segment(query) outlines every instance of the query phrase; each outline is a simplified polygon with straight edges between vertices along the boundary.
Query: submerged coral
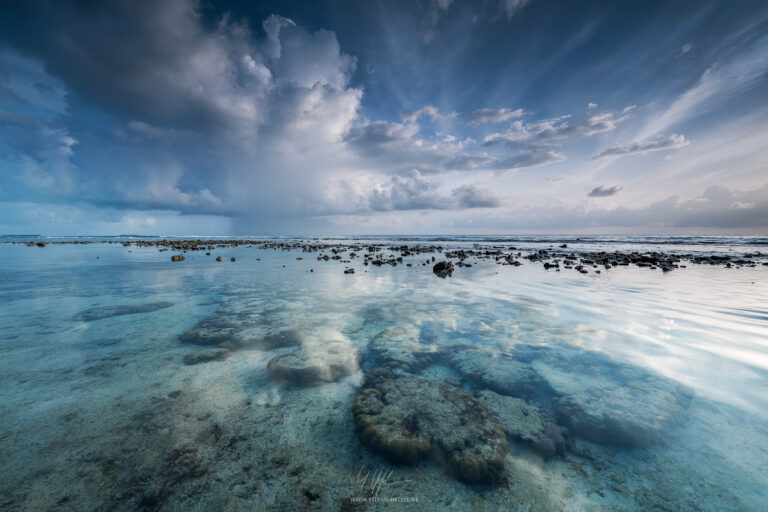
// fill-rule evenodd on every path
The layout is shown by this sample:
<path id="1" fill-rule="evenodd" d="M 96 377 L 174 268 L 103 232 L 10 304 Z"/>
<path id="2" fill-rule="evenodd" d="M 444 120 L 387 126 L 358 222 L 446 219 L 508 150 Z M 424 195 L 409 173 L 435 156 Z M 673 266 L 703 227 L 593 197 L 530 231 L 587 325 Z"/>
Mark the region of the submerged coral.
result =
<path id="1" fill-rule="evenodd" d="M 420 330 L 417 326 L 410 324 L 387 328 L 378 333 L 370 342 L 369 347 L 376 355 L 376 360 L 380 365 L 412 372 L 416 372 L 434 361 L 439 354 L 439 347 L 434 343 L 422 343 Z"/>
<path id="2" fill-rule="evenodd" d="M 77 314 L 73 317 L 73 321 L 91 321 L 123 315 L 145 313 L 151 312 L 173 306 L 173 303 L 164 301 L 145 304 L 133 305 L 104 306 L 91 308 L 83 311 Z"/>
<path id="3" fill-rule="evenodd" d="M 547 384 L 527 363 L 519 361 L 513 354 L 494 351 L 474 346 L 459 347 L 459 349 L 451 355 L 450 362 L 462 375 L 483 387 L 504 395 L 527 398 L 550 392 Z"/>
<path id="4" fill-rule="evenodd" d="M 554 417 L 542 408 L 528 403 L 521 399 L 501 395 L 489 390 L 483 390 L 477 393 L 477 399 L 487 410 L 492 418 L 500 423 L 508 438 L 520 440 L 545 457 L 565 453 L 565 440 L 560 428 L 556 425 Z"/>
<path id="5" fill-rule="evenodd" d="M 359 353 L 349 342 L 341 340 L 322 341 L 318 340 L 307 340 L 301 347 L 290 353 L 278 356 L 270 360 L 267 366 L 268 375 L 273 379 L 284 384 L 299 386 L 305 386 L 323 382 L 334 382 L 357 371 L 360 360 Z"/>
<path id="6" fill-rule="evenodd" d="M 519 345 L 507 352 L 492 352 L 472 347 L 462 347 L 452 355 L 451 361 L 455 368 L 479 386 L 508 396 L 532 400 L 546 409 L 553 408 L 559 422 L 565 425 L 576 436 L 602 444 L 637 447 L 645 447 L 657 442 L 666 431 L 685 422 L 687 410 L 694 393 L 685 386 L 632 365 L 619 363 L 600 353 L 569 346 L 550 347 L 542 346 Z"/>
<path id="7" fill-rule="evenodd" d="M 470 483 L 498 483 L 504 478 L 504 462 L 509 446 L 501 426 L 489 416 L 484 407 L 468 392 L 444 382 L 416 377 L 393 378 L 387 370 L 380 370 L 366 378 L 366 386 L 356 397 L 353 407 L 356 428 L 363 443 L 395 464 L 412 464 L 435 456 L 445 461 L 451 474 L 458 479 Z"/>

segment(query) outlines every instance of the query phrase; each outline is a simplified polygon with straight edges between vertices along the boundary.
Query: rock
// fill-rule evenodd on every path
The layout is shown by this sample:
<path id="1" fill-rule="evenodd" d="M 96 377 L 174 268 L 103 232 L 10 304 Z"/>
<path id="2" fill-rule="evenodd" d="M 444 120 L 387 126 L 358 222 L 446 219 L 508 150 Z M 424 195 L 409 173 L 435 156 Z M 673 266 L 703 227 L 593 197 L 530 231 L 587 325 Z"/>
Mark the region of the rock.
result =
<path id="1" fill-rule="evenodd" d="M 183 255 L 179 254 L 177 255 L 172 255 L 171 257 L 171 261 L 176 262 L 185 260 L 185 258 Z"/>
<path id="2" fill-rule="evenodd" d="M 230 261 L 233 262 L 237 261 L 236 260 L 236 259 L 235 257 L 231 257 Z"/>
<path id="3" fill-rule="evenodd" d="M 420 329 L 416 326 L 410 324 L 402 326 L 387 328 L 378 333 L 369 344 L 369 349 L 376 353 L 376 359 L 379 364 L 393 369 L 398 368 L 408 372 L 417 372 L 434 361 L 440 353 L 437 344 L 421 342 Z"/>
<path id="4" fill-rule="evenodd" d="M 442 278 L 446 277 L 451 276 L 454 269 L 453 263 L 449 261 L 441 261 L 433 266 L 433 273 Z"/>
<path id="5" fill-rule="evenodd" d="M 529 351 L 528 355 L 521 353 L 519 357 L 530 358 L 532 367 L 546 380 L 553 391 L 553 404 L 559 420 L 568 427 L 572 434 L 597 443 L 621 446 L 646 447 L 658 441 L 664 432 L 685 422 L 687 415 L 686 411 L 693 397 L 693 391 L 674 381 L 653 374 L 639 367 L 619 363 L 600 353 L 572 347 L 545 348 L 539 347 Z"/>
<path id="6" fill-rule="evenodd" d="M 536 398 L 542 396 L 551 397 L 551 391 L 545 380 L 527 363 L 516 359 L 512 353 L 492 351 L 476 346 L 462 347 L 451 355 L 450 364 L 466 378 L 485 388 L 490 389 L 500 394 L 521 398 Z"/>
<path id="7" fill-rule="evenodd" d="M 223 260 L 224 259 L 220 256 L 217 256 L 216 259 L 217 262 L 222 262 Z"/>
<path id="8" fill-rule="evenodd" d="M 73 317 L 73 321 L 90 321 L 117 316 L 132 314 L 146 313 L 173 306 L 172 302 L 156 302 L 146 304 L 125 306 L 127 305 L 97 307 L 91 308 L 83 311 L 77 314 Z"/>
<path id="9" fill-rule="evenodd" d="M 231 353 L 228 349 L 218 349 L 214 350 L 185 355 L 183 359 L 184 364 L 191 365 L 213 361 L 221 361 L 229 357 Z"/>
<path id="10" fill-rule="evenodd" d="M 353 411 L 356 428 L 362 443 L 396 464 L 412 464 L 435 457 L 446 463 L 451 474 L 457 479 L 470 483 L 494 484 L 503 481 L 505 468 L 504 462 L 509 446 L 501 426 L 489 416 L 484 407 L 468 392 L 440 381 L 420 378 L 388 378 L 386 370 L 366 379 L 366 387 L 354 398 Z"/>
<path id="11" fill-rule="evenodd" d="M 516 439 L 525 443 L 544 457 L 548 457 L 558 454 L 563 454 L 565 449 L 565 440 L 560 429 L 556 424 L 553 416 L 537 406 L 527 403 L 523 400 L 498 394 L 489 390 L 484 390 L 477 393 L 477 400 L 485 407 L 492 418 L 499 422 L 509 439 Z"/>
<path id="12" fill-rule="evenodd" d="M 349 268 L 344 270 L 344 274 L 354 274 L 354 270 L 353 268 Z"/>
<path id="13" fill-rule="evenodd" d="M 306 340 L 302 347 L 293 352 L 273 358 L 267 365 L 268 374 L 273 379 L 284 384 L 295 386 L 307 386 L 323 382 L 334 382 L 357 371 L 359 367 L 359 355 L 356 349 L 347 341 L 337 340 L 324 341 L 316 340 Z"/>

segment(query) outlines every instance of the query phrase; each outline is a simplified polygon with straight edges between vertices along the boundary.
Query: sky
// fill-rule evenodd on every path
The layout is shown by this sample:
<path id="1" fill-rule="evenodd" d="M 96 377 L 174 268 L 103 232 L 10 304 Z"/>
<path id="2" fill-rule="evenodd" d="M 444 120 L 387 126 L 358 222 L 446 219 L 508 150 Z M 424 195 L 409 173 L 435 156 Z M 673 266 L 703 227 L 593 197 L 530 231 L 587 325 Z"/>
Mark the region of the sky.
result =
<path id="1" fill-rule="evenodd" d="M 215 2 L 211 0 L 114 1 L 28 0 L 0 3 L 0 234 L 99 235 L 227 235 L 611 233 L 768 233 L 768 1 L 629 1 L 476 0 Z"/>

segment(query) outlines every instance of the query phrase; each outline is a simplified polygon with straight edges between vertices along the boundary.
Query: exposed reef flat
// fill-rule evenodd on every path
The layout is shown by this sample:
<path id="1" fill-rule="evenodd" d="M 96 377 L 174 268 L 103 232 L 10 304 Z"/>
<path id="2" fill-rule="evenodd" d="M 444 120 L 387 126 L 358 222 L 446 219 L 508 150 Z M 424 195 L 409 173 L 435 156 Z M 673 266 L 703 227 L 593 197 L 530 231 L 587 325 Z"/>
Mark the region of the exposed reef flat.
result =
<path id="1" fill-rule="evenodd" d="M 76 314 L 73 318 L 74 321 L 91 321 L 118 316 L 134 314 L 147 313 L 155 311 L 173 306 L 173 303 L 167 302 L 155 302 L 146 304 L 134 305 L 103 306 L 93 307 Z"/>
<path id="2" fill-rule="evenodd" d="M 162 252 L 171 250 L 180 252 L 172 257 L 177 262 L 185 261 L 184 253 L 202 251 L 208 256 L 217 249 L 236 248 L 252 248 L 265 250 L 298 251 L 315 254 L 318 262 L 345 263 L 344 274 L 355 274 L 354 263 L 364 266 L 401 265 L 409 267 L 420 266 L 429 267 L 436 276 L 443 278 L 452 276 L 457 267 L 471 267 L 485 261 L 501 265 L 518 267 L 528 263 L 536 263 L 551 271 L 569 270 L 583 274 L 593 273 L 598 274 L 614 269 L 630 266 L 667 272 L 693 265 L 711 265 L 729 268 L 768 266 L 768 253 L 749 251 L 737 254 L 712 254 L 687 252 L 639 251 L 606 251 L 568 250 L 568 246 L 554 241 L 542 248 L 520 248 L 513 245 L 485 244 L 473 244 L 472 248 L 455 249 L 434 244 L 349 243 L 330 243 L 301 240 L 290 241 L 255 239 L 187 239 L 149 239 L 145 240 L 122 241 L 106 240 L 98 243 L 130 247 L 157 248 Z M 79 240 L 42 242 L 14 240 L 3 243 L 38 247 L 67 244 L 89 245 L 97 242 Z M 223 261 L 222 256 L 216 256 L 214 261 Z"/>

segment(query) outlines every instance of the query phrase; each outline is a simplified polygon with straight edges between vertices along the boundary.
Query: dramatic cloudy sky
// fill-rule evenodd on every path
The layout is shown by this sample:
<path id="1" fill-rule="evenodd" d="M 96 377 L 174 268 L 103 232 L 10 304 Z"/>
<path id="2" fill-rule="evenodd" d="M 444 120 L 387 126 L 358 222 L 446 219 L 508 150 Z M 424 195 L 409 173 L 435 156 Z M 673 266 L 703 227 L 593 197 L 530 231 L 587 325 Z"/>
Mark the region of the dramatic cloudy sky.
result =
<path id="1" fill-rule="evenodd" d="M 463 0 L 222 2 L 187 0 L 108 1 L 28 0 L 0 6 L 0 233 L 89 234 L 266 234 L 611 232 L 768 232 L 768 1 L 639 1 Z"/>

